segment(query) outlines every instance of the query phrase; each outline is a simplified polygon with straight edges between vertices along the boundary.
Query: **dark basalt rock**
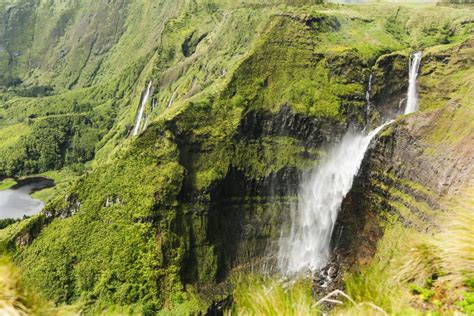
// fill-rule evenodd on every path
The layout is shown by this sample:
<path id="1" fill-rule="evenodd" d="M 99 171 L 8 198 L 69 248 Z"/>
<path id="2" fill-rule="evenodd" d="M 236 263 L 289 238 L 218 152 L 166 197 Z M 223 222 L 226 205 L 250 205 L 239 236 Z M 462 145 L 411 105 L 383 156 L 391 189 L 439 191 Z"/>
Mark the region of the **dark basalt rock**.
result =
<path id="1" fill-rule="evenodd" d="M 199 44 L 207 35 L 207 33 L 206 33 L 199 35 L 195 35 L 198 33 L 194 32 L 189 35 L 186 38 L 182 44 L 182 52 L 185 57 L 188 57 L 195 53 L 196 49 Z"/>
<path id="2" fill-rule="evenodd" d="M 215 186 L 211 192 L 211 203 L 209 211 L 209 220 L 207 233 L 210 241 L 215 244 L 218 257 L 218 279 L 222 280 L 233 267 L 250 264 L 259 261 L 258 265 L 264 264 L 269 254 L 268 250 L 279 237 L 281 225 L 289 220 L 289 210 L 296 197 L 300 172 L 292 168 L 285 168 L 262 179 L 249 179 L 241 172 L 235 169 L 231 169 L 226 177 Z"/>
<path id="3" fill-rule="evenodd" d="M 305 146 L 314 147 L 318 147 L 332 140 L 336 139 L 343 133 L 345 126 L 339 121 L 335 119 L 311 117 L 306 115 L 294 112 L 289 106 L 285 105 L 276 113 L 257 111 L 250 111 L 243 117 L 235 137 L 236 140 L 245 139 L 249 140 L 256 139 L 266 136 L 285 136 L 292 137 L 302 142 Z"/>

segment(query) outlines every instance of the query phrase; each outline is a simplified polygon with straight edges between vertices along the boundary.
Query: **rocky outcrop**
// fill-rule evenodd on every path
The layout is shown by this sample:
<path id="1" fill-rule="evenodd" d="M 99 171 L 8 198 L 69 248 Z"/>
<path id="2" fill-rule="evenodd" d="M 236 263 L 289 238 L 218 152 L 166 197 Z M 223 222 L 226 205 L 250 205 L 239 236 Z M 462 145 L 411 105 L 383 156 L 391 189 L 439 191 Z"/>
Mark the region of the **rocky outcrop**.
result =
<path id="1" fill-rule="evenodd" d="M 345 199 L 338 221 L 333 241 L 335 248 L 347 258 L 349 263 L 368 260 L 375 252 L 378 239 L 384 234 L 383 223 L 390 221 L 389 217 L 394 216 L 406 226 L 424 231 L 436 228 L 436 214 L 443 211 L 443 206 L 440 202 L 443 196 L 454 194 L 462 188 L 468 186 L 474 174 L 474 159 L 472 155 L 474 140 L 474 131 L 470 125 L 463 125 L 467 130 L 455 140 L 446 135 L 440 134 L 436 130 L 450 120 L 462 117 L 473 119 L 473 112 L 467 108 L 453 103 L 448 107 L 429 112 L 419 113 L 404 118 L 391 125 L 386 132 L 382 133 L 372 148 L 367 154 L 360 172 L 351 191 Z M 463 123 L 453 121 L 451 127 L 455 128 Z"/>

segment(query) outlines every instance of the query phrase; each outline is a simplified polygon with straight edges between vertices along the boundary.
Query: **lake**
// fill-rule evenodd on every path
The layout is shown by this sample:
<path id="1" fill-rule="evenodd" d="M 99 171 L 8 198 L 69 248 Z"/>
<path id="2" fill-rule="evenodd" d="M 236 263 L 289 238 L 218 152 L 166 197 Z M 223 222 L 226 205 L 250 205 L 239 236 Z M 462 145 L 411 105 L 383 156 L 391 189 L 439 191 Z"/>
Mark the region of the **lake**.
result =
<path id="1" fill-rule="evenodd" d="M 29 178 L 18 180 L 16 185 L 8 189 L 0 191 L 0 219 L 11 218 L 21 218 L 24 216 L 30 216 L 38 213 L 43 209 L 44 205 L 42 201 L 32 198 L 31 194 L 42 189 L 54 186 L 54 181 L 46 178 L 38 177 L 33 178 Z"/>

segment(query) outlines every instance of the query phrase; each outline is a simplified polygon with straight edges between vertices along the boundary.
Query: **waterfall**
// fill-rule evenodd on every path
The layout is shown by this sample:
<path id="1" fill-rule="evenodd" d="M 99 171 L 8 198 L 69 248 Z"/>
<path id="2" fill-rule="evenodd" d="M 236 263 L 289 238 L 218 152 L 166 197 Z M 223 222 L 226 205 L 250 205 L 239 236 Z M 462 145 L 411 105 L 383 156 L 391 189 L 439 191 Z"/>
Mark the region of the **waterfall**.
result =
<path id="1" fill-rule="evenodd" d="M 139 132 L 141 123 L 145 108 L 147 102 L 151 91 L 152 85 L 152 81 L 150 80 L 147 87 L 146 91 L 142 98 L 141 102 L 140 107 L 137 114 L 134 128 L 132 134 L 134 136 L 136 136 Z"/>
<path id="2" fill-rule="evenodd" d="M 370 127 L 370 121 L 371 107 L 371 103 L 370 98 L 372 87 L 372 74 L 370 74 L 369 77 L 368 83 L 368 87 L 366 91 L 366 102 L 367 106 L 366 117 L 366 121 L 367 127 Z"/>
<path id="3" fill-rule="evenodd" d="M 421 60 L 422 52 L 418 51 L 419 52 L 412 53 L 410 58 L 409 69 L 409 84 L 407 96 L 407 101 L 405 110 L 403 114 L 409 114 L 417 111 L 418 107 L 417 103 L 418 99 L 417 95 L 416 86 L 418 72 Z"/>
<path id="4" fill-rule="evenodd" d="M 171 107 L 171 106 L 173 103 L 177 93 L 177 88 L 173 93 L 168 103 L 167 108 Z"/>
<path id="5" fill-rule="evenodd" d="M 386 126 L 392 122 L 392 120 L 376 128 L 368 134 L 348 132 L 339 143 L 334 146 L 316 168 L 309 174 L 305 176 L 299 188 L 298 195 L 298 204 L 291 211 L 291 226 L 288 236 L 281 234 L 278 257 L 278 268 L 283 274 L 291 275 L 306 271 L 317 271 L 326 265 L 330 257 L 330 243 L 336 220 L 344 198 L 350 190 L 372 139 Z M 411 55 L 409 66 L 409 84 L 405 114 L 412 113 L 417 110 L 417 103 L 416 82 L 422 54 L 420 50 Z M 370 97 L 372 76 L 370 76 L 366 93 L 367 107 L 367 118 L 369 118 L 371 109 Z"/>
<path id="6" fill-rule="evenodd" d="M 330 255 L 330 242 L 335 223 L 343 200 L 351 188 L 354 178 L 357 174 L 367 149 L 373 137 L 390 122 L 384 124 L 367 134 L 349 132 L 342 138 L 341 142 L 332 148 L 318 167 L 303 180 L 298 192 L 298 204 L 291 214 L 291 225 L 289 237 L 281 237 L 278 259 L 278 267 L 282 273 L 290 275 L 308 270 L 316 271 L 325 265 Z"/>

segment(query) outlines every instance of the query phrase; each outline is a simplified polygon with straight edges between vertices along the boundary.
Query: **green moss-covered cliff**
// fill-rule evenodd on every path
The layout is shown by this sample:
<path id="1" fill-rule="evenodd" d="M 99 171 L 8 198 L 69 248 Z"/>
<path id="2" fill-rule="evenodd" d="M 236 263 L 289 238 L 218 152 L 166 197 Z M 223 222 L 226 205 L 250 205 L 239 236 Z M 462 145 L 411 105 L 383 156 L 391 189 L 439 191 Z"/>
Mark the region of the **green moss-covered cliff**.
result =
<path id="1" fill-rule="evenodd" d="M 382 232 L 378 215 L 416 211 L 412 198 L 431 211 L 439 202 L 424 191 L 443 193 L 444 181 L 426 171 L 451 167 L 438 148 L 458 148 L 469 136 L 472 144 L 472 99 L 468 82 L 472 75 L 472 28 L 474 16 L 469 8 L 380 5 L 351 7 L 334 5 L 317 5 L 312 1 L 155 1 L 0 1 L 2 21 L 0 56 L 0 176 L 31 174 L 64 168 L 76 170 L 78 179 L 63 193 L 53 197 L 42 214 L 0 231 L 0 248 L 9 253 L 21 269 L 26 283 L 56 303 L 81 304 L 85 309 L 151 313 L 161 310 L 205 311 L 212 301 L 226 297 L 230 292 L 228 280 L 234 273 L 271 263 L 282 224 L 289 220 L 289 208 L 295 203 L 300 173 L 315 166 L 327 145 L 335 141 L 350 128 L 358 129 L 380 122 L 382 117 L 394 117 L 407 89 L 408 56 L 413 49 L 424 49 L 420 81 L 421 113 L 402 118 L 381 135 L 354 189 L 363 192 L 347 199 L 340 222 L 350 230 L 343 241 L 349 252 L 360 249 L 364 258 L 373 254 Z M 151 80 L 152 94 L 145 106 L 142 128 L 136 138 L 131 133 L 144 90 Z M 373 111 L 368 114 L 365 94 L 371 74 Z M 367 243 L 364 239 L 371 225 L 377 230 Z M 456 180 L 461 188 L 467 180 L 460 175 Z M 467 167 L 470 162 L 461 160 L 456 166 Z M 451 126 L 451 117 L 460 118 Z"/>

